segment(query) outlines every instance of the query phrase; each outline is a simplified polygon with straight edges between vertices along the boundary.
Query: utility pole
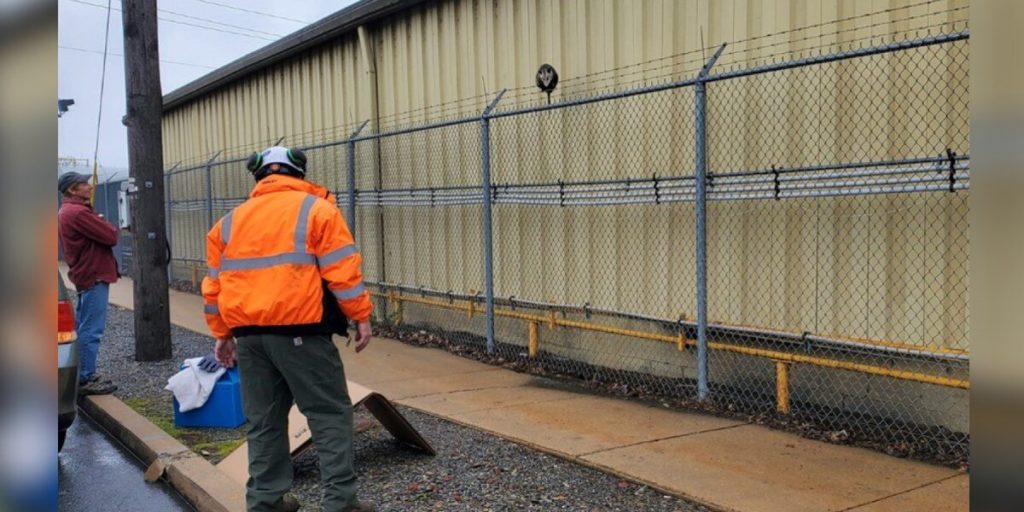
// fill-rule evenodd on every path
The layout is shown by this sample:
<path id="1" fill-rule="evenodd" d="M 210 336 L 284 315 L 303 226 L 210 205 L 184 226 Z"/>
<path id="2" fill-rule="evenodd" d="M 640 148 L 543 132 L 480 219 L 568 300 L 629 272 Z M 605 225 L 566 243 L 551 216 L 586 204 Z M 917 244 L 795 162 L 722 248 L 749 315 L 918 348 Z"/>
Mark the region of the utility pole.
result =
<path id="1" fill-rule="evenodd" d="M 167 266 L 167 245 L 164 211 L 164 189 L 161 128 L 162 100 L 160 83 L 156 0 L 122 0 L 127 111 L 124 122 L 127 127 L 130 174 L 136 191 L 131 205 L 134 265 L 134 309 L 135 361 L 152 361 L 169 359 L 171 355 Z"/>

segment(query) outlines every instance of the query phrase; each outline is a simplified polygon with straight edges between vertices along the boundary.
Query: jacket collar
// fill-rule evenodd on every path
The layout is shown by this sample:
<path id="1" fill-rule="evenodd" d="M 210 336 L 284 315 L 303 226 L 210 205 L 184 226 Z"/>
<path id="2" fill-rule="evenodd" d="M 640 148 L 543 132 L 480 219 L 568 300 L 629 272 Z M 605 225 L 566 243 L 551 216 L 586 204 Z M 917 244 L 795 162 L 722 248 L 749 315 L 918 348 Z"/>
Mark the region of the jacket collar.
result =
<path id="1" fill-rule="evenodd" d="M 330 194 L 326 188 L 315 184 L 305 180 L 281 174 L 273 174 L 257 182 L 250 195 L 251 198 L 279 192 L 292 191 L 298 191 L 308 193 L 320 198 L 330 199 Z"/>
<path id="2" fill-rule="evenodd" d="M 87 201 L 76 196 L 62 196 L 62 205 L 77 205 L 92 209 L 92 205 Z"/>

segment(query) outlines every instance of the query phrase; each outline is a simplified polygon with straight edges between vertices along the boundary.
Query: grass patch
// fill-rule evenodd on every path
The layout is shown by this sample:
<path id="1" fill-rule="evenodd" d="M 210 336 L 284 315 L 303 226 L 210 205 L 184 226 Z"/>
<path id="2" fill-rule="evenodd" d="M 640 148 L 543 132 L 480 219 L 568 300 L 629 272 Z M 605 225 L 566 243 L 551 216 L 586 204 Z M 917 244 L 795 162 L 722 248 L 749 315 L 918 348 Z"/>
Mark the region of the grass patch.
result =
<path id="1" fill-rule="evenodd" d="M 217 441 L 201 443 L 197 444 L 193 449 L 197 451 L 201 454 L 208 457 L 213 457 L 224 458 L 244 443 L 245 439 L 237 439 L 235 440 Z"/>
<path id="2" fill-rule="evenodd" d="M 151 401 L 142 398 L 136 397 L 131 397 L 123 400 L 124 403 L 137 412 L 141 414 L 145 413 L 144 409 L 150 405 Z"/>
<path id="3" fill-rule="evenodd" d="M 132 397 L 123 401 L 131 408 L 145 417 L 164 431 L 176 439 L 191 447 L 190 441 L 195 437 L 196 433 L 179 428 L 174 424 L 173 415 L 159 412 L 159 405 L 148 399 L 137 397 Z"/>
<path id="4" fill-rule="evenodd" d="M 245 440 L 244 433 L 238 432 L 238 437 L 224 439 L 224 429 L 186 428 L 177 427 L 174 422 L 173 413 L 168 400 L 155 400 L 139 397 L 131 397 L 123 400 L 125 404 L 146 418 L 162 430 L 173 437 L 193 451 L 201 455 L 212 463 L 217 463 L 241 445 Z"/>

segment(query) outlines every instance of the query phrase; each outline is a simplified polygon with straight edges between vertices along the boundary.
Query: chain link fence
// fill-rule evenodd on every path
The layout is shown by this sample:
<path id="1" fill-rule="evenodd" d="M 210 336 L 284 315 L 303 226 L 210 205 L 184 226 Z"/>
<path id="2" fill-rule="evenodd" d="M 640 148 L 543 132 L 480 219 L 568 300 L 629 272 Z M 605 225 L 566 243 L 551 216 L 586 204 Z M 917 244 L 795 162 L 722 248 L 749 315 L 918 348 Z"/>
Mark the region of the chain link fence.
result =
<path id="1" fill-rule="evenodd" d="M 501 93 L 471 116 L 375 133 L 363 123 L 348 128 L 348 138 L 305 147 L 311 179 L 334 190 L 363 255 L 365 277 L 377 307 L 375 320 L 388 335 L 531 371 L 572 376 L 629 394 L 763 420 L 779 427 L 819 433 L 833 441 L 866 443 L 894 453 L 957 463 L 968 454 L 967 225 L 969 177 L 968 34 L 962 31 L 751 67 L 714 68 L 722 49 L 702 60 L 703 70 L 684 80 L 548 104 L 502 109 Z M 241 158 L 208 161 L 167 172 L 169 232 L 174 255 L 172 282 L 194 290 L 205 271 L 205 234 L 214 221 L 246 198 L 253 184 Z"/>

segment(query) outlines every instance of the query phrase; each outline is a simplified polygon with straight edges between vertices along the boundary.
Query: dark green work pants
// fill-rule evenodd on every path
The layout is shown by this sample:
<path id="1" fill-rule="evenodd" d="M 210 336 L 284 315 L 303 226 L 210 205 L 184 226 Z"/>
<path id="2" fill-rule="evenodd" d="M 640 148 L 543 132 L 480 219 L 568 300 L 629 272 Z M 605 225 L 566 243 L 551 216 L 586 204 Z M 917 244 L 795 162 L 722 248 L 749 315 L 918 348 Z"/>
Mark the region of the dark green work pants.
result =
<path id="1" fill-rule="evenodd" d="M 249 462 L 249 476 L 246 493 L 247 511 L 252 512 L 277 511 L 282 509 L 282 498 L 293 484 L 293 467 L 289 451 L 287 417 L 293 401 L 306 418 L 319 455 L 324 494 L 323 511 L 339 511 L 356 503 L 356 481 L 353 466 L 352 425 L 352 407 L 338 350 L 329 336 L 312 336 L 254 335 L 237 338 L 237 353 L 241 379 L 244 412 L 250 422 L 247 434 Z"/>

